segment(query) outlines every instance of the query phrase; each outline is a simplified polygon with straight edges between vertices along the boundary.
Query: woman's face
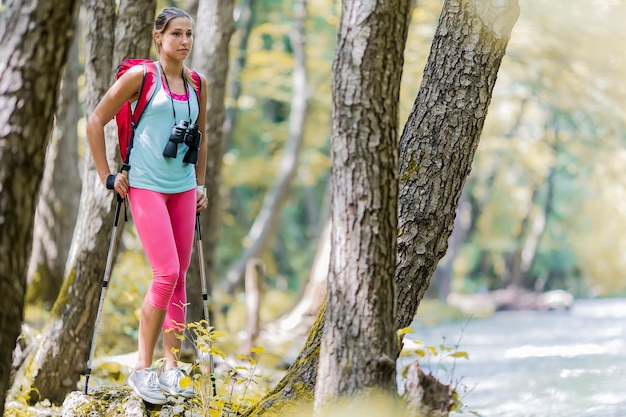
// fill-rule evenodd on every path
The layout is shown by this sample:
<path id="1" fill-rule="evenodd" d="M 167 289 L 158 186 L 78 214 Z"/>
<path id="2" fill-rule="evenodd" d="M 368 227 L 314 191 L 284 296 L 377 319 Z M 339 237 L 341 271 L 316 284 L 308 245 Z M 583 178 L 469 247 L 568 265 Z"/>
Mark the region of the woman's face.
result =
<path id="1" fill-rule="evenodd" d="M 191 21 L 184 17 L 178 17 L 169 22 L 165 31 L 157 35 L 161 39 L 157 39 L 157 42 L 161 44 L 161 54 L 164 54 L 173 59 L 184 60 L 189 54 L 191 50 L 193 42 L 193 30 Z"/>

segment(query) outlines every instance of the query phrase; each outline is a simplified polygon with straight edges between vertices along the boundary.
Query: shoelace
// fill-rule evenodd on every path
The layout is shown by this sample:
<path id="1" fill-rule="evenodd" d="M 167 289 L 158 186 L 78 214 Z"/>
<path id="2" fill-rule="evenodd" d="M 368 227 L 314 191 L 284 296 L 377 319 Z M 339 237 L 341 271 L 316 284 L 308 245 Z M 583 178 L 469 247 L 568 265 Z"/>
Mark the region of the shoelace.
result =
<path id="1" fill-rule="evenodd" d="M 172 377 L 177 384 L 184 376 L 185 376 L 183 372 L 180 368 L 176 367 L 175 367 L 166 372 L 171 373 L 172 373 Z"/>
<path id="2" fill-rule="evenodd" d="M 157 372 L 150 372 L 147 383 L 148 387 L 151 389 L 159 390 L 160 388 L 156 373 Z"/>

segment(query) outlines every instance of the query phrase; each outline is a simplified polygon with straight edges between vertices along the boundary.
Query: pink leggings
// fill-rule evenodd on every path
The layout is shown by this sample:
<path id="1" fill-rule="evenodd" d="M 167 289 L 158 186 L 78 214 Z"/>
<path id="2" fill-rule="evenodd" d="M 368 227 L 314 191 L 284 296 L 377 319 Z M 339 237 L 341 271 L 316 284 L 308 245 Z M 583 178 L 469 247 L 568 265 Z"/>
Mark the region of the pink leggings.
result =
<path id="1" fill-rule="evenodd" d="M 177 328 L 181 331 L 185 323 L 186 309 L 186 273 L 190 263 L 194 236 L 196 213 L 196 189 L 175 194 L 166 194 L 132 187 L 128 193 L 133 220 L 148 260 L 151 265 L 154 277 L 144 299 L 147 304 L 157 309 L 166 311 L 163 329 Z"/>

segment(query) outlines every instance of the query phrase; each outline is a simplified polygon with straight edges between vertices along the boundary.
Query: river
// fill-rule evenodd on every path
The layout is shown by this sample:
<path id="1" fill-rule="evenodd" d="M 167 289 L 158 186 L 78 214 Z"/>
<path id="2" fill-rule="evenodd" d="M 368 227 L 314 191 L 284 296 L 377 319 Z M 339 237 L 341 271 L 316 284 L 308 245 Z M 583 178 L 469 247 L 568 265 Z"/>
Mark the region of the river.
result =
<path id="1" fill-rule="evenodd" d="M 447 346 L 459 345 L 458 350 L 467 352 L 469 359 L 461 358 L 440 360 L 441 356 L 419 359 L 422 367 L 431 371 L 440 381 L 456 385 L 465 409 L 463 413 L 452 413 L 451 417 L 477 414 L 486 417 L 626 417 L 626 299 L 610 299 L 577 300 L 569 311 L 561 312 L 519 311 L 499 312 L 489 318 L 429 326 L 413 323 L 414 333 L 407 334 L 407 338 L 418 340 L 433 346 L 439 346 L 442 342 Z M 409 356 L 401 359 L 400 366 L 416 358 Z"/>

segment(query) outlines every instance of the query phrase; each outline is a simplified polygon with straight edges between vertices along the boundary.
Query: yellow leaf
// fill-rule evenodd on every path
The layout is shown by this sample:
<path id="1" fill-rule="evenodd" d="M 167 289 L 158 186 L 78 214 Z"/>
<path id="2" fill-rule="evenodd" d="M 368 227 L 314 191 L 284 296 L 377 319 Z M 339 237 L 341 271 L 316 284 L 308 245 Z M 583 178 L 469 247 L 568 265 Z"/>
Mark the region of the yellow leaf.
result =
<path id="1" fill-rule="evenodd" d="M 407 327 L 397 330 L 397 334 L 398 336 L 402 336 L 408 333 L 413 333 L 415 332 L 412 328 L 408 327 Z"/>
<path id="2" fill-rule="evenodd" d="M 254 347 L 250 349 L 252 353 L 259 355 L 264 351 L 264 348 L 260 346 L 258 347 Z"/>
<path id="3" fill-rule="evenodd" d="M 192 381 L 190 377 L 189 376 L 185 376 L 179 380 L 179 384 L 182 389 L 184 389 L 188 387 L 191 383 Z"/>
<path id="4" fill-rule="evenodd" d="M 226 334 L 222 332 L 218 331 L 212 331 L 211 333 L 211 337 L 214 339 L 221 338 L 225 338 L 226 336 Z"/>
<path id="5" fill-rule="evenodd" d="M 452 354 L 449 356 L 456 358 L 464 357 L 465 358 L 469 359 L 469 356 L 467 352 L 456 352 Z"/>

